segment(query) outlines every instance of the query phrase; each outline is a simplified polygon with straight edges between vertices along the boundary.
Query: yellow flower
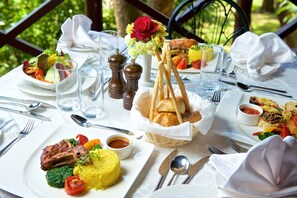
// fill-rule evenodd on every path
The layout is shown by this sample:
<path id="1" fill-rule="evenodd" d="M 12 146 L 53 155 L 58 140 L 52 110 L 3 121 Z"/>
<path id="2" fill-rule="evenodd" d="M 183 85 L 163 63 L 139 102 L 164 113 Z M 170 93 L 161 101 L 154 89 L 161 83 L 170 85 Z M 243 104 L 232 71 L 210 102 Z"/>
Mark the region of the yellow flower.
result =
<path id="1" fill-rule="evenodd" d="M 131 34 L 132 34 L 134 26 L 134 24 L 128 24 L 126 29 L 126 33 L 130 35 Z"/>

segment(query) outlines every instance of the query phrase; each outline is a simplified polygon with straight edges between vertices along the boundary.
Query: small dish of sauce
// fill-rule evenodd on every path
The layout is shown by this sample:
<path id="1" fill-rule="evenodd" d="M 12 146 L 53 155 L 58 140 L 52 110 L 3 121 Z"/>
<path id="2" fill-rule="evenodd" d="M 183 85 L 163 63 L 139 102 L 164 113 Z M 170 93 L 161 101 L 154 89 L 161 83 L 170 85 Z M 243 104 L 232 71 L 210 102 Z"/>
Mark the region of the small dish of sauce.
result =
<path id="1" fill-rule="evenodd" d="M 116 152 L 120 159 L 122 160 L 127 158 L 130 156 L 132 149 L 132 139 L 130 136 L 123 134 L 114 134 L 116 135 L 112 135 L 107 138 L 105 144 L 107 149 Z"/>
<path id="2" fill-rule="evenodd" d="M 258 124 L 261 114 L 262 116 L 263 110 L 260 106 L 253 104 L 241 104 L 238 106 L 238 110 L 237 117 L 239 122 L 244 125 L 254 126 Z"/>

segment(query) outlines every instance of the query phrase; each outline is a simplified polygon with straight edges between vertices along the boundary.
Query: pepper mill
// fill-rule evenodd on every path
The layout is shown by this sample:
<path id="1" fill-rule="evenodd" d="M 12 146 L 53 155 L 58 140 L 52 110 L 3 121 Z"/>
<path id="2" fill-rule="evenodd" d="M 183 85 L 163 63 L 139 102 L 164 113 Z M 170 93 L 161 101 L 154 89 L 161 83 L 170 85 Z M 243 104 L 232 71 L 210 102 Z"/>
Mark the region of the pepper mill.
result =
<path id="1" fill-rule="evenodd" d="M 140 78 L 142 72 L 142 68 L 139 64 L 135 63 L 135 60 L 132 60 L 132 63 L 126 65 L 124 69 L 124 73 L 127 81 L 127 89 L 125 93 L 124 94 L 123 103 L 123 107 L 128 110 L 131 110 L 134 96 L 135 96 L 136 92 L 138 89 L 138 81 Z"/>
<path id="2" fill-rule="evenodd" d="M 127 88 L 126 83 L 123 77 L 123 71 L 122 71 L 126 62 L 126 57 L 119 53 L 119 52 L 118 48 L 113 56 L 112 54 L 108 59 L 109 65 L 112 71 L 112 76 L 108 86 L 109 94 L 110 97 L 115 99 L 119 99 L 123 98 L 123 95 Z"/>

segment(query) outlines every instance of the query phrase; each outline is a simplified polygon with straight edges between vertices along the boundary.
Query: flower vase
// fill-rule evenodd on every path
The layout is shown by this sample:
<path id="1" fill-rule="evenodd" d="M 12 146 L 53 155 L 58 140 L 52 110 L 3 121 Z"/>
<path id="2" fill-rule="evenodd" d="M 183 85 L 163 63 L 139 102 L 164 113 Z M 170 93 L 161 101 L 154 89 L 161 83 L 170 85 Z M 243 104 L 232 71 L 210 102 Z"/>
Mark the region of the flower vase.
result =
<path id="1" fill-rule="evenodd" d="M 144 54 L 140 55 L 138 55 L 136 61 L 139 65 L 141 65 L 143 70 L 141 76 L 139 80 L 139 84 L 140 86 L 153 87 L 153 82 L 151 80 L 151 71 L 152 55 Z"/>

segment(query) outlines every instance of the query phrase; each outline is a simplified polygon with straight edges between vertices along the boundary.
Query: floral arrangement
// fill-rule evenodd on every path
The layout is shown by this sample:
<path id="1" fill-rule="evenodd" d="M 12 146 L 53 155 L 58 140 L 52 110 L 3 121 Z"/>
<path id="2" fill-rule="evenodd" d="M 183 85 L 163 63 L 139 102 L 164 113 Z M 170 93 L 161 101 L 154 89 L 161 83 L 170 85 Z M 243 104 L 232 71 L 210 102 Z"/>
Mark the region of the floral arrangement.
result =
<path id="1" fill-rule="evenodd" d="M 152 20 L 150 17 L 146 16 L 142 16 L 137 19 L 134 23 L 128 24 L 126 31 L 127 35 L 125 37 L 125 41 L 128 47 L 128 51 L 129 55 L 130 55 L 136 59 L 137 56 L 141 54 L 146 54 L 153 55 L 154 53 L 154 49 L 157 49 L 161 47 L 165 41 L 165 38 L 168 34 L 164 25 L 156 20 Z"/>

